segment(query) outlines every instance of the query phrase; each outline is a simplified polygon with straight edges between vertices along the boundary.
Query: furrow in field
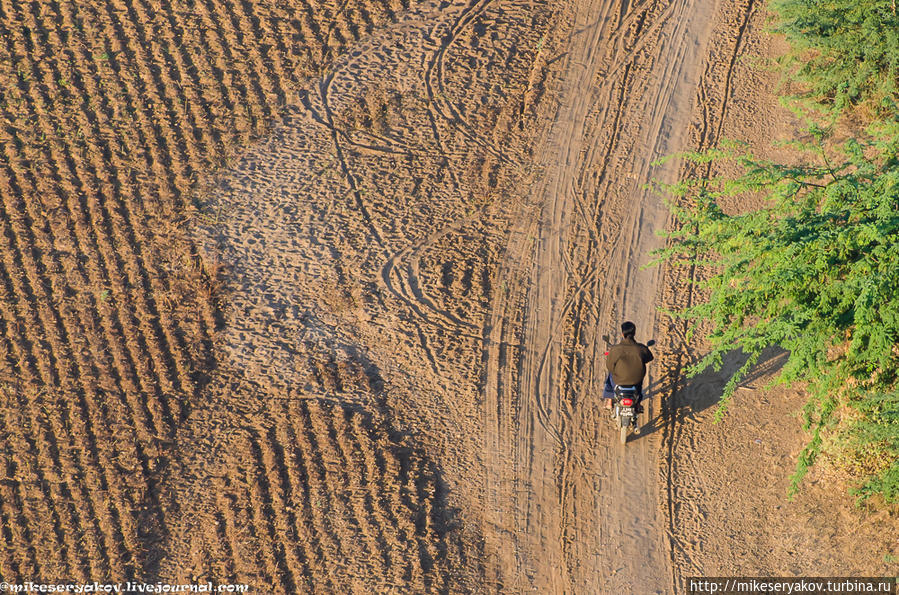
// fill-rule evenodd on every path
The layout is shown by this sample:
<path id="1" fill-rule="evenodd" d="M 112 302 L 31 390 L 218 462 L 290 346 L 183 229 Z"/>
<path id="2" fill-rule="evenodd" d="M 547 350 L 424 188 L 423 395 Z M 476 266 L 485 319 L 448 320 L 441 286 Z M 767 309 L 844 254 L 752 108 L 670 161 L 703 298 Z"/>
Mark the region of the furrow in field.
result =
<path id="1" fill-rule="evenodd" d="M 4 506 L 11 518 L 9 529 L 13 536 L 16 547 L 12 550 L 20 570 L 25 574 L 20 576 L 41 576 L 49 570 L 67 568 L 70 554 L 64 531 L 60 524 L 60 516 L 46 490 L 48 485 L 42 467 L 37 460 L 36 441 L 31 432 L 18 431 L 8 437 L 9 457 L 4 473 L 7 479 L 0 483 L 0 492 Z M 27 416 L 17 398 L 12 404 L 13 396 L 4 391 L 3 398 L 4 404 L 11 404 L 16 406 L 4 408 L 2 419 L 6 427 L 26 428 Z"/>
<path id="2" fill-rule="evenodd" d="M 73 387 L 79 382 L 83 383 L 81 387 L 74 388 L 76 392 L 91 388 L 84 361 L 80 361 L 85 370 L 81 372 L 75 364 L 78 360 L 66 347 L 69 333 L 62 321 L 58 320 L 44 326 L 44 330 L 52 344 L 62 345 L 57 352 L 60 361 L 66 364 L 57 366 L 54 381 L 63 385 Z M 88 466 L 88 477 L 84 477 L 84 469 L 76 466 L 63 469 L 63 477 L 73 482 L 72 488 L 78 504 L 90 525 L 97 514 L 92 509 L 93 505 L 99 507 L 100 517 L 107 521 L 104 526 L 113 527 L 112 532 L 117 531 L 116 524 L 107 517 L 107 502 L 103 499 L 97 500 L 98 494 L 85 492 L 84 482 L 91 479 L 93 467 Z M 91 438 L 91 428 L 89 424 L 80 428 L 81 433 L 77 434 L 81 440 Z M 100 545 L 95 548 L 95 552 L 100 552 L 95 559 L 102 564 L 106 557 L 105 546 Z M 83 457 L 85 448 L 76 450 L 64 449 L 63 456 L 72 453 Z M 57 403 L 49 411 L 57 415 L 60 411 L 59 406 L 63 403 Z M 50 432 L 47 438 L 55 443 L 57 436 L 57 432 Z M 59 431 L 71 424 L 71 419 L 58 425 Z M 80 524 L 76 522 L 72 525 L 73 531 Z M 107 534 L 106 539 L 116 540 Z M 69 461 L 68 457 L 64 457 L 63 461 Z M 81 421 L 78 417 L 75 421 Z M 71 437 L 67 440 L 71 443 Z M 48 320 L 45 315 L 44 320 Z"/>
<path id="3" fill-rule="evenodd" d="M 385 568 L 385 583 L 395 585 L 401 585 L 401 561 L 405 556 L 409 535 L 399 529 L 399 525 L 394 512 L 385 503 L 387 493 L 391 486 L 377 462 L 378 454 L 383 460 L 383 452 L 370 438 L 369 433 L 363 425 L 361 414 L 344 410 L 343 414 L 345 418 L 342 427 L 343 438 L 350 446 L 354 454 L 354 458 L 364 477 L 362 480 L 368 487 L 364 496 L 366 509 L 373 518 L 372 525 L 377 528 L 379 540 L 384 544 Z"/>
<path id="4" fill-rule="evenodd" d="M 308 573 L 311 583 L 326 591 L 339 591 L 332 572 L 333 554 L 336 548 L 333 543 L 326 543 L 328 535 L 323 535 L 317 527 L 318 510 L 314 510 L 307 463 L 298 453 L 295 436 L 292 424 L 279 424 L 274 436 L 270 436 L 270 441 L 282 450 L 283 482 L 285 491 L 289 496 L 292 510 L 294 530 L 301 539 L 308 562 Z M 300 412 L 291 412 L 292 407 L 285 403 L 281 406 L 281 412 L 287 420 Z"/>
<path id="5" fill-rule="evenodd" d="M 260 445 L 258 436 L 252 436 L 249 446 L 252 468 L 248 473 L 247 479 L 251 487 L 251 495 L 254 523 L 257 527 L 257 534 L 266 536 L 271 545 L 264 554 L 268 573 L 275 579 L 273 587 L 284 592 L 295 592 L 301 589 L 305 582 L 302 572 L 305 560 L 300 561 L 289 548 L 296 538 L 292 533 L 290 525 L 284 521 L 284 500 L 277 491 L 277 484 L 273 482 L 274 471 Z M 295 574 L 298 569 L 300 574 Z"/>
<path id="6" fill-rule="evenodd" d="M 217 479 L 214 484 L 216 488 L 215 505 L 213 516 L 215 520 L 222 523 L 223 538 L 228 552 L 232 558 L 221 561 L 229 565 L 233 565 L 235 578 L 240 581 L 248 583 L 253 580 L 261 565 L 259 558 L 261 554 L 257 544 L 247 539 L 247 532 L 246 528 L 249 521 L 246 516 L 246 503 L 241 499 L 247 495 L 239 484 L 236 490 L 230 480 L 226 477 Z"/>
<path id="7" fill-rule="evenodd" d="M 326 464 L 322 459 L 308 421 L 310 404 L 303 403 L 293 418 L 294 436 L 298 440 L 294 452 L 294 459 L 299 467 L 305 470 L 304 475 L 309 487 L 304 494 L 304 504 L 311 514 L 313 529 L 320 540 L 328 542 L 325 548 L 327 564 L 332 564 L 335 556 L 342 559 L 353 559 L 352 543 L 346 543 L 346 537 L 337 526 L 339 517 L 337 513 L 339 509 L 334 501 L 336 497 L 332 494 L 331 481 Z M 338 575 L 335 579 L 339 582 L 345 578 Z"/>
<path id="8" fill-rule="evenodd" d="M 8 484 L 15 481 L 7 477 L 2 480 L 5 484 L 0 487 L 0 534 L 3 540 L 3 544 L 0 548 L 0 576 L 21 576 L 21 568 L 14 558 L 13 549 L 14 538 L 13 531 L 13 516 L 18 513 L 16 498 Z M 9 466 L 8 460 L 2 462 L 8 473 Z"/>
<path id="9" fill-rule="evenodd" d="M 235 549 L 237 536 L 235 534 L 234 515 L 227 501 L 225 493 L 226 489 L 222 482 L 218 481 L 215 485 L 216 492 L 214 512 L 206 522 L 207 527 L 203 553 L 209 566 L 206 576 L 234 583 L 245 581 L 248 577 L 240 573 L 245 562 L 241 558 L 239 549 Z"/>
<path id="10" fill-rule="evenodd" d="M 102 248 L 109 240 L 109 228 L 96 230 L 97 219 L 106 213 L 98 213 L 96 205 L 85 188 L 85 173 L 81 167 L 81 162 L 77 162 L 63 151 L 56 150 L 51 143 L 50 150 L 45 153 L 47 159 L 46 163 L 60 183 L 74 190 L 70 195 L 70 203 L 76 197 L 82 197 L 81 207 L 88 235 L 93 235 L 92 242 Z M 115 282 L 128 277 L 122 270 L 116 251 L 108 250 L 105 255 L 108 270 L 117 271 L 112 274 L 107 273 L 108 282 Z M 42 78 L 44 89 L 53 89 L 60 93 L 64 92 L 57 83 L 61 78 L 58 73 L 49 72 L 45 67 L 36 67 L 32 70 Z M 135 333 L 138 343 L 154 345 L 153 336 L 160 332 L 157 326 L 144 321 L 140 332 Z M 48 111 L 49 101 L 42 92 L 31 95 L 38 99 L 40 108 L 36 110 L 36 114 L 42 114 Z M 53 127 L 42 118 L 38 117 L 43 126 L 44 134 L 49 136 L 54 133 Z M 127 247 L 134 242 L 119 242 L 128 255 Z M 141 292 L 135 294 L 138 304 L 145 303 L 141 298 Z M 159 359 L 158 364 L 161 371 L 168 367 Z M 152 319 L 152 314 L 141 316 L 146 321 Z M 82 244 L 86 247 L 92 245 L 89 241 Z M 155 349 L 151 349 L 152 355 L 159 352 Z M 136 275 L 132 275 L 131 279 L 138 281 Z M 90 261 L 97 261 L 96 256 Z M 26 13 L 25 20 L 30 17 Z M 139 362 L 141 358 L 134 358 Z"/>
<path id="11" fill-rule="evenodd" d="M 341 540 L 345 553 L 359 563 L 366 576 L 378 576 L 382 570 L 376 566 L 378 558 L 371 555 L 377 553 L 377 545 L 371 537 L 364 518 L 360 518 L 351 478 L 355 470 L 347 467 L 333 438 L 327 423 L 329 412 L 317 402 L 310 401 L 307 408 L 307 426 L 311 434 L 310 441 L 318 455 L 315 459 L 322 468 L 322 472 L 327 478 L 332 506 L 330 510 L 338 522 L 334 523 L 336 529 L 342 533 Z"/>
<path id="12" fill-rule="evenodd" d="M 81 287 L 84 287 L 84 277 L 81 263 L 76 261 L 74 267 L 68 267 L 68 273 L 56 272 L 67 270 L 59 263 L 55 262 L 57 254 L 64 254 L 76 246 L 81 246 L 82 250 L 91 246 L 93 239 L 90 234 L 91 226 L 71 221 L 64 215 L 66 208 L 61 201 L 65 199 L 65 194 L 55 197 L 53 193 L 54 187 L 50 185 L 43 188 L 34 188 L 43 198 L 44 207 L 54 209 L 54 217 L 50 218 L 53 236 L 49 236 L 38 226 L 22 227 L 23 233 L 29 231 L 43 236 L 43 240 L 39 241 L 32 236 L 27 240 L 34 245 L 45 247 L 45 254 L 50 256 L 49 270 L 54 273 L 57 279 L 68 277 L 75 287 L 79 286 L 78 273 L 81 273 Z M 97 293 L 102 297 L 103 293 L 102 287 L 116 287 L 108 282 L 110 277 L 105 271 L 98 271 L 94 268 L 98 261 L 102 262 L 101 258 L 96 257 L 87 261 L 89 271 L 93 272 L 87 285 L 94 288 L 93 293 L 89 301 L 103 313 L 104 309 L 100 306 Z M 71 309 L 65 307 L 61 312 L 60 324 L 69 329 L 66 333 L 69 337 L 78 337 L 85 334 L 84 327 L 92 327 L 90 320 L 92 314 L 85 311 L 79 329 L 77 316 L 74 320 L 65 314 L 71 313 Z M 134 369 L 136 354 L 140 352 L 140 348 L 132 346 L 128 364 L 120 374 L 130 379 L 135 377 L 129 374 L 129 370 Z M 114 335 L 107 335 L 106 340 L 99 337 L 91 337 L 90 343 L 95 344 L 98 340 L 101 346 L 104 342 L 113 345 L 116 352 L 119 344 L 116 340 L 118 336 Z M 32 217 L 32 222 L 40 219 L 40 213 L 34 211 L 31 203 L 26 203 L 28 212 Z M 21 188 L 31 188 L 31 185 L 26 186 L 27 179 L 21 177 L 17 185 Z M 124 331 L 127 338 L 129 330 L 136 331 L 133 327 L 127 325 L 128 320 L 126 317 Z M 123 319 L 107 324 L 111 326 L 119 326 L 123 325 Z M 64 341 L 57 347 L 65 352 L 68 341 Z M 153 388 L 143 385 L 142 390 L 152 392 Z M 37 181 L 43 185 L 46 179 L 38 176 Z M 73 351 L 79 354 L 82 350 L 73 345 Z M 79 211 L 82 206 L 76 204 L 75 209 Z M 61 243 L 56 243 L 53 238 L 60 239 Z M 75 279 L 69 277 L 73 272 Z M 59 203 L 53 199 L 58 197 Z M 45 264 L 44 271 L 48 270 Z M 155 431 L 164 431 L 163 428 Z M 46 301 L 50 300 L 48 295 Z"/>
<path id="13" fill-rule="evenodd" d="M 274 429 L 268 429 L 260 438 L 263 459 L 269 478 L 269 483 L 276 508 L 279 514 L 278 523 L 284 536 L 283 546 L 286 563 L 298 582 L 304 583 L 308 589 L 313 585 L 311 566 L 311 556 L 306 544 L 305 536 L 297 532 L 297 518 L 295 507 L 299 499 L 295 494 L 287 472 L 284 447 L 277 439 L 277 434 Z"/>
<path id="14" fill-rule="evenodd" d="M 373 567 L 372 576 L 384 576 L 390 566 L 390 554 L 380 525 L 365 503 L 365 499 L 370 490 L 380 488 L 366 484 L 357 460 L 352 455 L 351 445 L 347 441 L 344 432 L 346 424 L 342 408 L 332 408 L 324 418 L 329 449 L 338 454 L 342 466 L 347 472 L 344 488 L 353 519 L 357 524 Z"/>

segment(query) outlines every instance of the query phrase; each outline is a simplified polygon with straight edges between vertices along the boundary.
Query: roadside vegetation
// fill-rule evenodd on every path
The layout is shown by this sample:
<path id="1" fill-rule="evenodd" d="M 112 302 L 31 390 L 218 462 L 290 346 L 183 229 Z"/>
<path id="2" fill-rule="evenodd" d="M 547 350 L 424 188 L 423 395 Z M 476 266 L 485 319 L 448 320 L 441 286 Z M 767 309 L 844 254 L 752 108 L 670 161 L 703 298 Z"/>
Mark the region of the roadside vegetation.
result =
<path id="1" fill-rule="evenodd" d="M 888 505 L 899 505 L 899 246 L 899 18 L 895 0 L 775 0 L 770 3 L 776 32 L 785 36 L 791 49 L 780 61 L 787 84 L 784 99 L 804 124 L 789 147 L 794 158 L 785 164 L 755 157 L 748 147 L 735 145 L 686 156 L 695 162 L 736 163 L 738 175 L 686 179 L 668 188 L 679 224 L 657 261 L 693 264 L 711 273 L 700 284 L 704 300 L 674 315 L 688 319 L 693 330 L 709 329 L 710 352 L 687 371 L 691 377 L 710 367 L 720 370 L 723 355 L 738 349 L 749 357 L 726 385 L 716 417 L 721 418 L 734 391 L 767 347 L 779 346 L 789 353 L 776 381 L 803 386 L 809 396 L 802 413 L 809 436 L 792 479 L 791 494 L 817 458 L 827 456 L 853 478 L 852 492 L 861 501 L 876 499 Z M 733 213 L 726 208 L 734 196 L 747 194 L 763 199 L 759 208 Z"/>

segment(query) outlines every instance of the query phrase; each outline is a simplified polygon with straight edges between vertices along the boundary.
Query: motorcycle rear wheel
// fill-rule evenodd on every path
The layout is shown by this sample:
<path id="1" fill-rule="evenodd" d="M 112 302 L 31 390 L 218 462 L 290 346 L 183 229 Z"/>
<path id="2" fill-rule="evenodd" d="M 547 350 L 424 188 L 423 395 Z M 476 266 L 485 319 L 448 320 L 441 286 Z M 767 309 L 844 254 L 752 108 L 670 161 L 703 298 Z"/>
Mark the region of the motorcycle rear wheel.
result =
<path id="1" fill-rule="evenodd" d="M 628 430 L 627 426 L 621 424 L 620 429 L 620 435 L 619 433 L 620 444 L 624 445 L 627 441 L 627 436 Z"/>

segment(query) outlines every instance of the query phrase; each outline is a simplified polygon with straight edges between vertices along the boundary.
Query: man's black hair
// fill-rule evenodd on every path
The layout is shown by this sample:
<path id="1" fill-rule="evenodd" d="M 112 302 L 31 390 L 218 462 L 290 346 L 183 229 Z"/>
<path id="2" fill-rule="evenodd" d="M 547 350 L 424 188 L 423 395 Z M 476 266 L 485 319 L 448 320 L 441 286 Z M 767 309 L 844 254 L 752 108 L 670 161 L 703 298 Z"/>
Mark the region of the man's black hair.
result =
<path id="1" fill-rule="evenodd" d="M 635 336 L 636 328 L 635 324 L 631 321 L 627 321 L 622 323 L 621 327 L 622 335 L 625 337 L 629 337 L 633 338 Z"/>

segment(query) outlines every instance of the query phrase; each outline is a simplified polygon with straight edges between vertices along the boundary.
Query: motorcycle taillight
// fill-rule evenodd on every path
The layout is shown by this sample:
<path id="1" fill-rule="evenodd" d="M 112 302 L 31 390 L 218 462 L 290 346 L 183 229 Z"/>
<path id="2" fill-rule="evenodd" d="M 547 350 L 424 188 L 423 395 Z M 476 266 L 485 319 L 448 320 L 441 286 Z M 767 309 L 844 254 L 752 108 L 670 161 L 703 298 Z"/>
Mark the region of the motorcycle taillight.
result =
<path id="1" fill-rule="evenodd" d="M 621 398 L 621 403 L 623 406 L 630 407 L 633 405 L 633 399 L 629 398 Z"/>

